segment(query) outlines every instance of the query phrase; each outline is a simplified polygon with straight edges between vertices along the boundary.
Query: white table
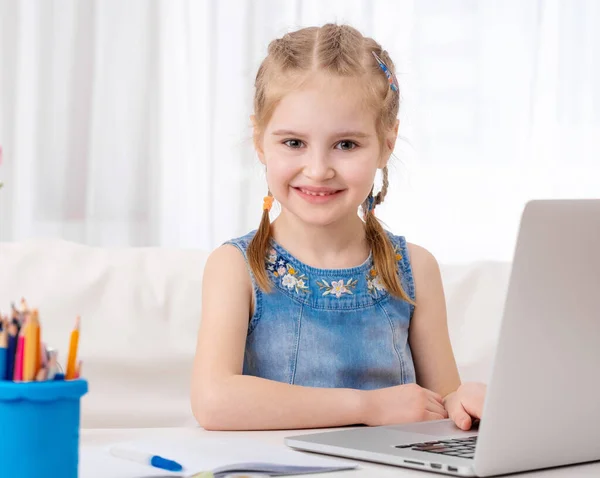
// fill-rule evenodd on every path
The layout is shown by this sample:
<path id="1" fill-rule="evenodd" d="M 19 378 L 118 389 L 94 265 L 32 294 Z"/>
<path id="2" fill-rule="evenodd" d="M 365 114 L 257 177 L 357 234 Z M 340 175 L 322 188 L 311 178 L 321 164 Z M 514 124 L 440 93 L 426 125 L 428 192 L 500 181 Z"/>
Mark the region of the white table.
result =
<path id="1" fill-rule="evenodd" d="M 105 446 L 115 442 L 142 439 L 153 437 L 170 438 L 179 439 L 190 436 L 206 435 L 222 438 L 227 436 L 246 439 L 251 439 L 269 444 L 282 444 L 284 437 L 288 436 L 316 432 L 312 430 L 237 432 L 220 432 L 212 431 L 208 432 L 200 428 L 169 428 L 149 429 L 82 429 L 81 434 L 81 445 L 86 446 L 92 445 Z M 306 476 L 325 478 L 342 478 L 371 477 L 375 478 L 398 477 L 428 478 L 443 475 L 397 467 L 358 461 L 360 468 L 353 470 Z M 574 478 L 583 477 L 596 478 L 600 477 L 600 462 L 594 463 L 565 467 L 520 474 L 514 476 L 532 478 L 554 478 L 565 477 Z M 84 473 L 79 478 L 88 478 Z M 101 474 L 105 478 L 111 478 L 111 476 Z"/>

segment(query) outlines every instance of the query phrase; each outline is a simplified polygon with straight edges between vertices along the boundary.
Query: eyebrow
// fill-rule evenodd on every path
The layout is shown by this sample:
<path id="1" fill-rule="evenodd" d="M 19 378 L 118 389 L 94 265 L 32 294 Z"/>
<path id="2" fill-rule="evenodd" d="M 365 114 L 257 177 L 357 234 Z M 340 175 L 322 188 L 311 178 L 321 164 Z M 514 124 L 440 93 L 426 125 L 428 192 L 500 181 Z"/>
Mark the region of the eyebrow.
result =
<path id="1" fill-rule="evenodd" d="M 336 133 L 331 136 L 340 137 L 346 137 L 365 138 L 370 136 L 369 134 L 359 131 L 343 131 Z M 272 135 L 277 136 L 283 136 L 300 137 L 307 136 L 300 133 L 290 130 L 277 130 L 272 133 Z"/>

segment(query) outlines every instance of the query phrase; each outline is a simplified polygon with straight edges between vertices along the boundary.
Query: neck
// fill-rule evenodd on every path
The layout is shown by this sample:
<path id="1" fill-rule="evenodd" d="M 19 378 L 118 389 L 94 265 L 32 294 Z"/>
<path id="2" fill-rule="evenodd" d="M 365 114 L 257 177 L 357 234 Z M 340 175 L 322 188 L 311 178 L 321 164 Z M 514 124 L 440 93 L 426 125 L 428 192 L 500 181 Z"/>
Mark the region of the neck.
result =
<path id="1" fill-rule="evenodd" d="M 325 226 L 318 226 L 306 224 L 290 213 L 282 210 L 281 214 L 272 224 L 272 230 L 273 238 L 287 250 L 301 261 L 313 267 L 326 269 L 347 268 L 360 265 L 368 258 L 369 250 L 366 239 L 364 224 L 358 216 L 354 215 Z"/>

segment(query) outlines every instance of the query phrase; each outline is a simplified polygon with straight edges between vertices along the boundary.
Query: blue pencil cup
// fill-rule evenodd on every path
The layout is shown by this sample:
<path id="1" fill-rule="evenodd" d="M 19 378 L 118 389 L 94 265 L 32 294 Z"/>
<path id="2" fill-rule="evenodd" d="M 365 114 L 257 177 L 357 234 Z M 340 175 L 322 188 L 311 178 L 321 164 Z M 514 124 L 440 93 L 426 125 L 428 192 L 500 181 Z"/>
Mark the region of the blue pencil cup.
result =
<path id="1" fill-rule="evenodd" d="M 89 391 L 87 381 L 80 379 L 67 381 L 54 381 L 23 383 L 16 383 L 9 381 L 0 381 L 0 477 L 37 478 L 51 476 L 63 478 L 78 478 L 80 411 L 80 398 Z"/>

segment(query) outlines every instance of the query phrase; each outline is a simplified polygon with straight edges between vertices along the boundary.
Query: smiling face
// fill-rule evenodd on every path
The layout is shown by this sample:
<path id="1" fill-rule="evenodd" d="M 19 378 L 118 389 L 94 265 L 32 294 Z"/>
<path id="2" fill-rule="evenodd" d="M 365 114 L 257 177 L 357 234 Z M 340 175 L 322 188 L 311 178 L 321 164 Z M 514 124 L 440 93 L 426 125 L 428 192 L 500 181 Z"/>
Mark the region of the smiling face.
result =
<path id="1" fill-rule="evenodd" d="M 301 89 L 288 93 L 279 102 L 262 134 L 254 136 L 260 160 L 266 167 L 268 184 L 273 195 L 282 205 L 282 214 L 290 213 L 306 223 L 324 226 L 356 215 L 359 206 L 369 194 L 377 169 L 385 166 L 391 150 L 389 141 L 384 142 L 389 153 L 382 152 L 381 143 L 377 134 L 375 112 L 363 102 L 364 90 L 356 79 L 320 74 Z"/>

